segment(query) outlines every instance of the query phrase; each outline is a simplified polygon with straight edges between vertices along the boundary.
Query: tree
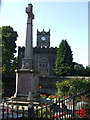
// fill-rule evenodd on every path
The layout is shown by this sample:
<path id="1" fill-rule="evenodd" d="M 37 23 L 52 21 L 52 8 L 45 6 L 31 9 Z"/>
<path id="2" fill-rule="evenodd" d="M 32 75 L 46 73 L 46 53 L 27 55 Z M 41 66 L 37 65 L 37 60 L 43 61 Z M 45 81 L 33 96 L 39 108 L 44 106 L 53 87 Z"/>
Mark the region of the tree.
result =
<path id="1" fill-rule="evenodd" d="M 85 74 L 86 76 L 90 76 L 90 65 L 88 65 L 87 67 L 86 65 Z"/>
<path id="2" fill-rule="evenodd" d="M 72 68 L 73 65 L 72 60 L 73 62 L 72 52 L 70 46 L 69 46 L 67 41 L 66 40 L 62 40 L 60 46 L 59 44 L 59 49 L 58 47 L 56 56 L 55 67 L 55 71 L 56 75 L 70 75 L 71 73 L 70 72 Z"/>
<path id="3" fill-rule="evenodd" d="M 2 73 L 4 74 L 8 74 L 14 72 L 13 65 L 15 69 L 15 66 L 14 66 L 16 62 L 15 54 L 16 52 L 15 47 L 16 49 L 16 42 L 18 35 L 16 31 L 14 31 L 12 27 L 8 26 L 3 26 L 1 27 L 2 33 Z"/>
<path id="4" fill-rule="evenodd" d="M 73 62 L 74 70 L 73 68 L 74 74 L 72 75 L 81 76 L 90 76 L 90 66 L 86 66 L 86 68 L 81 64 L 79 64 L 75 62 Z"/>

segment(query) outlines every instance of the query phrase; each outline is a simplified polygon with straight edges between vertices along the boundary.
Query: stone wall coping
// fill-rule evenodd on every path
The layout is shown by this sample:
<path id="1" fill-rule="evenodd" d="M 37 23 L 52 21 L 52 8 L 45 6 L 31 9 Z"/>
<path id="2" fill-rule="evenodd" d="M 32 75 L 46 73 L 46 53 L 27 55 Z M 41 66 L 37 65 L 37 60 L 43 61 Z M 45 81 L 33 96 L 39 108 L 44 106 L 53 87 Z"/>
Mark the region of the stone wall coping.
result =
<path id="1" fill-rule="evenodd" d="M 55 76 L 43 77 L 41 75 L 41 78 L 61 78 L 62 79 L 67 78 L 65 79 L 72 78 L 81 78 L 90 79 L 90 77 L 88 76 Z"/>

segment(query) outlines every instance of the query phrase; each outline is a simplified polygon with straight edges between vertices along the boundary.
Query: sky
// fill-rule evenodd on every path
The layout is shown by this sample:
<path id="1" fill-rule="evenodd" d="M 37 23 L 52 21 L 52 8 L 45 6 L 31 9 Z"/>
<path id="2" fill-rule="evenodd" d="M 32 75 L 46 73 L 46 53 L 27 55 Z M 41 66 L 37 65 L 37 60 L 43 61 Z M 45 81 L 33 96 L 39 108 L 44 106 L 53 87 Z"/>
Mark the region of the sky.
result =
<path id="1" fill-rule="evenodd" d="M 73 55 L 73 61 L 84 65 L 84 66 L 88 65 L 88 0 L 79 0 L 69 1 L 64 0 L 64 2 L 59 1 L 61 0 L 56 0 L 56 2 L 51 0 L 48 1 L 50 2 L 45 1 L 41 2 L 41 0 L 39 0 L 39 2 L 36 0 L 36 2 L 31 0 L 4 0 L 1 2 L 0 15 L 0 27 L 2 26 L 6 26 L 10 25 L 18 34 L 17 42 L 17 47 L 20 46 L 25 46 L 26 35 L 27 15 L 25 12 L 25 8 L 27 7 L 29 3 L 32 3 L 33 7 L 33 12 L 35 16 L 35 18 L 33 21 L 33 44 L 34 48 L 36 45 L 37 35 L 37 28 L 38 30 L 38 31 L 42 31 L 43 29 L 47 32 L 50 28 L 50 35 L 51 33 L 50 40 L 50 46 L 53 47 L 59 47 L 60 44 L 63 39 L 66 39 L 71 48 Z"/>

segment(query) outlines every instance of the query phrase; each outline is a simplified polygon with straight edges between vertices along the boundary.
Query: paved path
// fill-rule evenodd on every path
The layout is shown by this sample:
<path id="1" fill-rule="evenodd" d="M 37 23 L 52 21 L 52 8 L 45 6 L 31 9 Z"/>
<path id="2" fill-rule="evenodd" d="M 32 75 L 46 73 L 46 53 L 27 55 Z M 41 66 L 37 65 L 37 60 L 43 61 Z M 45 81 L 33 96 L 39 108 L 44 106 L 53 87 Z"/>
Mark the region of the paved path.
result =
<path id="1" fill-rule="evenodd" d="M 13 119 L 12 118 L 12 113 L 10 111 L 9 113 L 9 117 L 7 118 Z M 6 119 L 7 117 L 7 112 L 4 112 L 4 119 Z M 17 114 L 15 113 L 13 113 L 13 117 L 13 118 L 17 118 Z M 2 119 L 2 112 L 0 110 L 0 120 Z M 18 115 L 18 118 L 22 117 L 22 115 Z"/>
<path id="2" fill-rule="evenodd" d="M 2 107 L 2 104 L 0 104 L 0 120 L 2 119 L 2 109 L 1 111 Z M 9 117 L 7 118 L 13 119 L 12 118 L 12 112 L 9 112 L 8 110 L 8 115 Z M 4 111 L 4 119 L 6 119 L 7 117 L 7 111 Z M 15 113 L 13 113 L 13 118 L 17 118 L 17 114 Z M 22 115 L 18 114 L 18 118 L 22 117 Z"/>

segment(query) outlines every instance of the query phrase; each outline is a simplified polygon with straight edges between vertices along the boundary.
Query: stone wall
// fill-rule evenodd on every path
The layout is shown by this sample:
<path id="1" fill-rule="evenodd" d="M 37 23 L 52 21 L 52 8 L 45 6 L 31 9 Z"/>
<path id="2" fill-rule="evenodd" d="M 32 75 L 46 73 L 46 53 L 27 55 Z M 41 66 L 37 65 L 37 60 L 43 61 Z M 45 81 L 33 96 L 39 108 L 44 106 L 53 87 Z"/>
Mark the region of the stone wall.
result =
<path id="1" fill-rule="evenodd" d="M 49 77 L 40 77 L 39 82 L 39 86 L 43 87 L 40 89 L 41 94 L 42 93 L 44 93 L 49 95 L 50 94 L 55 94 L 57 92 L 56 85 L 56 81 L 62 82 L 63 81 L 70 78 L 75 78 L 75 76 L 70 77 L 68 76 L 60 77 L 62 76 L 53 76 Z M 4 85 L 3 83 L 4 93 L 4 97 L 9 97 L 14 95 L 15 93 L 16 88 L 16 84 L 15 75 L 14 77 L 10 77 L 6 79 L 4 77 L 3 81 Z M 81 77 L 79 78 L 84 78 L 90 80 L 90 77 Z"/>
<path id="2" fill-rule="evenodd" d="M 57 92 L 56 85 L 57 80 L 59 82 L 63 82 L 61 81 L 67 80 L 71 78 L 76 78 L 74 77 L 78 78 L 75 76 L 63 76 L 65 77 L 57 76 L 54 76 L 50 77 L 40 77 L 40 85 L 41 87 L 40 92 L 43 93 L 50 95 L 48 94 L 55 94 Z M 78 77 L 80 78 L 84 78 L 90 80 L 90 77 Z"/>

